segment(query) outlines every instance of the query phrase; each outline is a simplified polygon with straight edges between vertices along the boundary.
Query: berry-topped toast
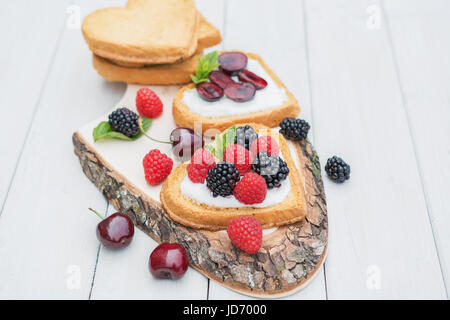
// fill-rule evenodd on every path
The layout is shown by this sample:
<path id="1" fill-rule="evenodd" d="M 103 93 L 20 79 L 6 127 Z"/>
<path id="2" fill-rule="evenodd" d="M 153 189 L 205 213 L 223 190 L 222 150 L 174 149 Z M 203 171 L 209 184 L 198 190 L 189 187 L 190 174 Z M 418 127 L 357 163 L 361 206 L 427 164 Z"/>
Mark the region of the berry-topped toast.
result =
<path id="1" fill-rule="evenodd" d="M 207 136 L 215 136 L 217 131 L 222 131 L 238 122 L 248 122 L 259 123 L 269 127 L 276 127 L 285 117 L 296 117 L 300 110 L 297 100 L 259 55 L 251 53 L 246 53 L 238 51 L 222 52 L 214 58 L 214 53 L 206 55 L 200 62 L 195 75 L 191 76 L 194 82 L 180 89 L 174 98 L 172 111 L 175 122 L 179 126 L 200 129 Z"/>
<path id="2" fill-rule="evenodd" d="M 264 229 L 293 223 L 303 219 L 307 213 L 302 179 L 295 165 L 286 141 L 281 134 L 261 124 L 250 123 L 233 125 L 215 138 L 214 142 L 197 151 L 189 162 L 184 163 L 175 168 L 162 186 L 160 197 L 163 207 L 173 220 L 193 228 L 211 230 L 221 230 L 226 229 L 231 219 L 243 216 L 254 216 L 260 223 Z"/>

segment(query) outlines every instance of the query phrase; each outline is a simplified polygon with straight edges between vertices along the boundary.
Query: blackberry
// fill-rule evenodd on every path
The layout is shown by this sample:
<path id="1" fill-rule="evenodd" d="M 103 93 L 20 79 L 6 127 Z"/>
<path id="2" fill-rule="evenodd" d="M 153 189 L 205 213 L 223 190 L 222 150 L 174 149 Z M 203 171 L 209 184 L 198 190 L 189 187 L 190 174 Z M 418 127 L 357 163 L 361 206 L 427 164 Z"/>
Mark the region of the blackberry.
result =
<path id="1" fill-rule="evenodd" d="M 304 120 L 300 119 L 290 118 L 284 118 L 280 124 L 280 128 L 281 128 L 279 132 L 287 139 L 298 141 L 308 138 L 307 137 L 310 127 L 309 123 Z"/>
<path id="2" fill-rule="evenodd" d="M 336 156 L 332 156 L 334 157 L 328 159 L 326 164 L 325 166 L 325 170 L 329 178 L 334 181 L 338 183 L 342 183 L 350 178 L 350 167 L 345 161 L 340 158 Z"/>
<path id="3" fill-rule="evenodd" d="M 258 138 L 258 134 L 256 132 L 251 126 L 247 125 L 245 126 L 236 128 L 236 135 L 234 143 L 242 146 L 249 150 L 252 143 Z"/>
<path id="4" fill-rule="evenodd" d="M 136 136 L 139 132 L 139 126 L 138 122 L 139 116 L 134 112 L 126 108 L 119 108 L 111 113 L 109 116 L 109 123 L 113 131 L 119 132 L 129 137 Z"/>
<path id="5" fill-rule="evenodd" d="M 281 182 L 286 179 L 289 173 L 289 169 L 285 161 L 279 157 L 270 156 L 265 152 L 261 152 L 256 156 L 252 165 L 252 170 L 263 177 L 265 179 L 268 189 L 280 186 Z"/>
<path id="6" fill-rule="evenodd" d="M 212 192 L 214 197 L 220 196 L 225 197 L 233 194 L 233 191 L 236 184 L 240 179 L 240 173 L 236 168 L 234 164 L 224 162 L 220 162 L 212 168 L 208 170 L 206 181 L 207 182 L 207 186 Z"/>

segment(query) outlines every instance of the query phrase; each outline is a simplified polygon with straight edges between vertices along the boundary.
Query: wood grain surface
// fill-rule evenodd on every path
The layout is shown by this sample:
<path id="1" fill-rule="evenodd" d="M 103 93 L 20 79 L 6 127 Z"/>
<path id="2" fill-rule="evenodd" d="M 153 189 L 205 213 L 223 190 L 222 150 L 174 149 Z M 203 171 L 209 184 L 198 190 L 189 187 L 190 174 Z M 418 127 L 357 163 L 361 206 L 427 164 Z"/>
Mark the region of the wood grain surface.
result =
<path id="1" fill-rule="evenodd" d="M 215 48 L 228 50 L 237 49 L 259 53 L 298 99 L 302 110 L 299 116 L 310 122 L 312 128 L 309 135 L 323 163 L 334 154 L 342 156 L 352 167 L 352 178 L 343 185 L 336 185 L 324 177 L 330 223 L 328 257 L 323 269 L 305 290 L 289 297 L 295 299 L 337 299 L 448 298 L 450 263 L 449 205 L 450 173 L 448 165 L 450 158 L 450 78 L 450 2 L 446 0 L 282 0 L 197 0 L 197 6 L 207 19 L 221 30 L 224 42 Z M 72 133 L 84 124 L 106 113 L 124 94 L 127 85 L 107 83 L 97 75 L 91 64 L 91 55 L 77 26 L 69 25 L 78 9 L 82 18 L 93 10 L 109 6 L 123 6 L 126 0 L 18 1 L 3 3 L 0 13 L 0 33 L 5 44 L 0 52 L 2 64 L 0 106 L 7 116 L 0 129 L 0 298 L 112 299 L 117 298 L 153 299 L 243 299 L 247 297 L 231 291 L 191 270 L 181 282 L 154 281 L 146 269 L 147 255 L 157 244 L 142 232 L 136 233 L 133 247 L 119 253 L 103 250 L 94 235 L 97 218 L 86 211 L 90 205 L 107 214 L 115 211 L 82 173 L 71 143 Z"/>

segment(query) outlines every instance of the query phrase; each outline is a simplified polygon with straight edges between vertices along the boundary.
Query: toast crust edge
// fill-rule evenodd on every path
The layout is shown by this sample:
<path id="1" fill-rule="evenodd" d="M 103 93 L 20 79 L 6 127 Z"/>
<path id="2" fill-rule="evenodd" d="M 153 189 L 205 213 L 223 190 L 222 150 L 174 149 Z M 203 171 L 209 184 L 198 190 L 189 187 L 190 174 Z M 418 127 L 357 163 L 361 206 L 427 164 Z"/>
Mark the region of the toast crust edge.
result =
<path id="1" fill-rule="evenodd" d="M 117 82 L 122 82 L 145 85 L 177 85 L 187 83 L 191 81 L 190 74 L 194 73 L 198 63 L 197 59 L 201 54 L 177 64 L 154 65 L 149 67 L 137 68 L 130 68 L 117 65 L 103 58 L 93 54 L 93 65 L 99 75 L 108 81 Z"/>

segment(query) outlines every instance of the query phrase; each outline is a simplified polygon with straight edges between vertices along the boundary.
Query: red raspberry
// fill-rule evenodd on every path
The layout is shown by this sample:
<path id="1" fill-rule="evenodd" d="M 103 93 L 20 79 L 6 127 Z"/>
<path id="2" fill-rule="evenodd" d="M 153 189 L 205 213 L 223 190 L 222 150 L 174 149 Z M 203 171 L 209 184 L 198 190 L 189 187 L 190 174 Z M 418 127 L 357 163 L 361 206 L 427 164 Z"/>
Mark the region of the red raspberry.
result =
<path id="1" fill-rule="evenodd" d="M 248 150 L 243 146 L 234 144 L 235 145 L 229 145 L 225 150 L 223 155 L 223 159 L 225 162 L 234 164 L 236 168 L 239 172 L 241 176 L 250 171 L 251 167 L 250 154 Z"/>
<path id="2" fill-rule="evenodd" d="M 160 116 L 163 110 L 163 105 L 160 99 L 155 92 L 148 88 L 142 88 L 138 90 L 136 97 L 136 104 L 137 110 L 142 117 L 150 118 L 154 119 Z"/>
<path id="3" fill-rule="evenodd" d="M 204 183 L 207 176 L 208 170 L 215 166 L 215 159 L 213 155 L 208 151 L 204 149 L 198 149 L 194 154 L 190 162 L 187 167 L 187 173 L 190 180 L 195 183 Z"/>
<path id="4" fill-rule="evenodd" d="M 161 153 L 158 149 L 153 149 L 144 157 L 143 162 L 145 177 L 148 183 L 152 185 L 157 185 L 164 181 L 170 173 L 172 169 L 173 164 L 173 160 L 166 155 Z"/>
<path id="5" fill-rule="evenodd" d="M 256 156 L 258 152 L 266 152 L 269 154 L 267 155 L 279 156 L 279 152 L 280 152 L 278 144 L 275 138 L 274 138 L 270 136 L 261 136 L 251 144 L 250 150 L 252 157 Z"/>
<path id="6" fill-rule="evenodd" d="M 267 190 L 267 186 L 264 178 L 256 173 L 254 172 L 247 172 L 244 176 L 236 185 L 234 189 L 234 195 L 236 199 L 240 202 L 248 205 L 262 203 L 266 197 Z"/>
<path id="7" fill-rule="evenodd" d="M 256 218 L 252 217 L 243 216 L 238 218 L 233 219 L 229 222 L 227 230 L 228 235 L 231 241 L 235 246 L 248 253 L 251 254 L 258 252 L 261 246 L 262 242 L 262 228 L 260 224 Z"/>

